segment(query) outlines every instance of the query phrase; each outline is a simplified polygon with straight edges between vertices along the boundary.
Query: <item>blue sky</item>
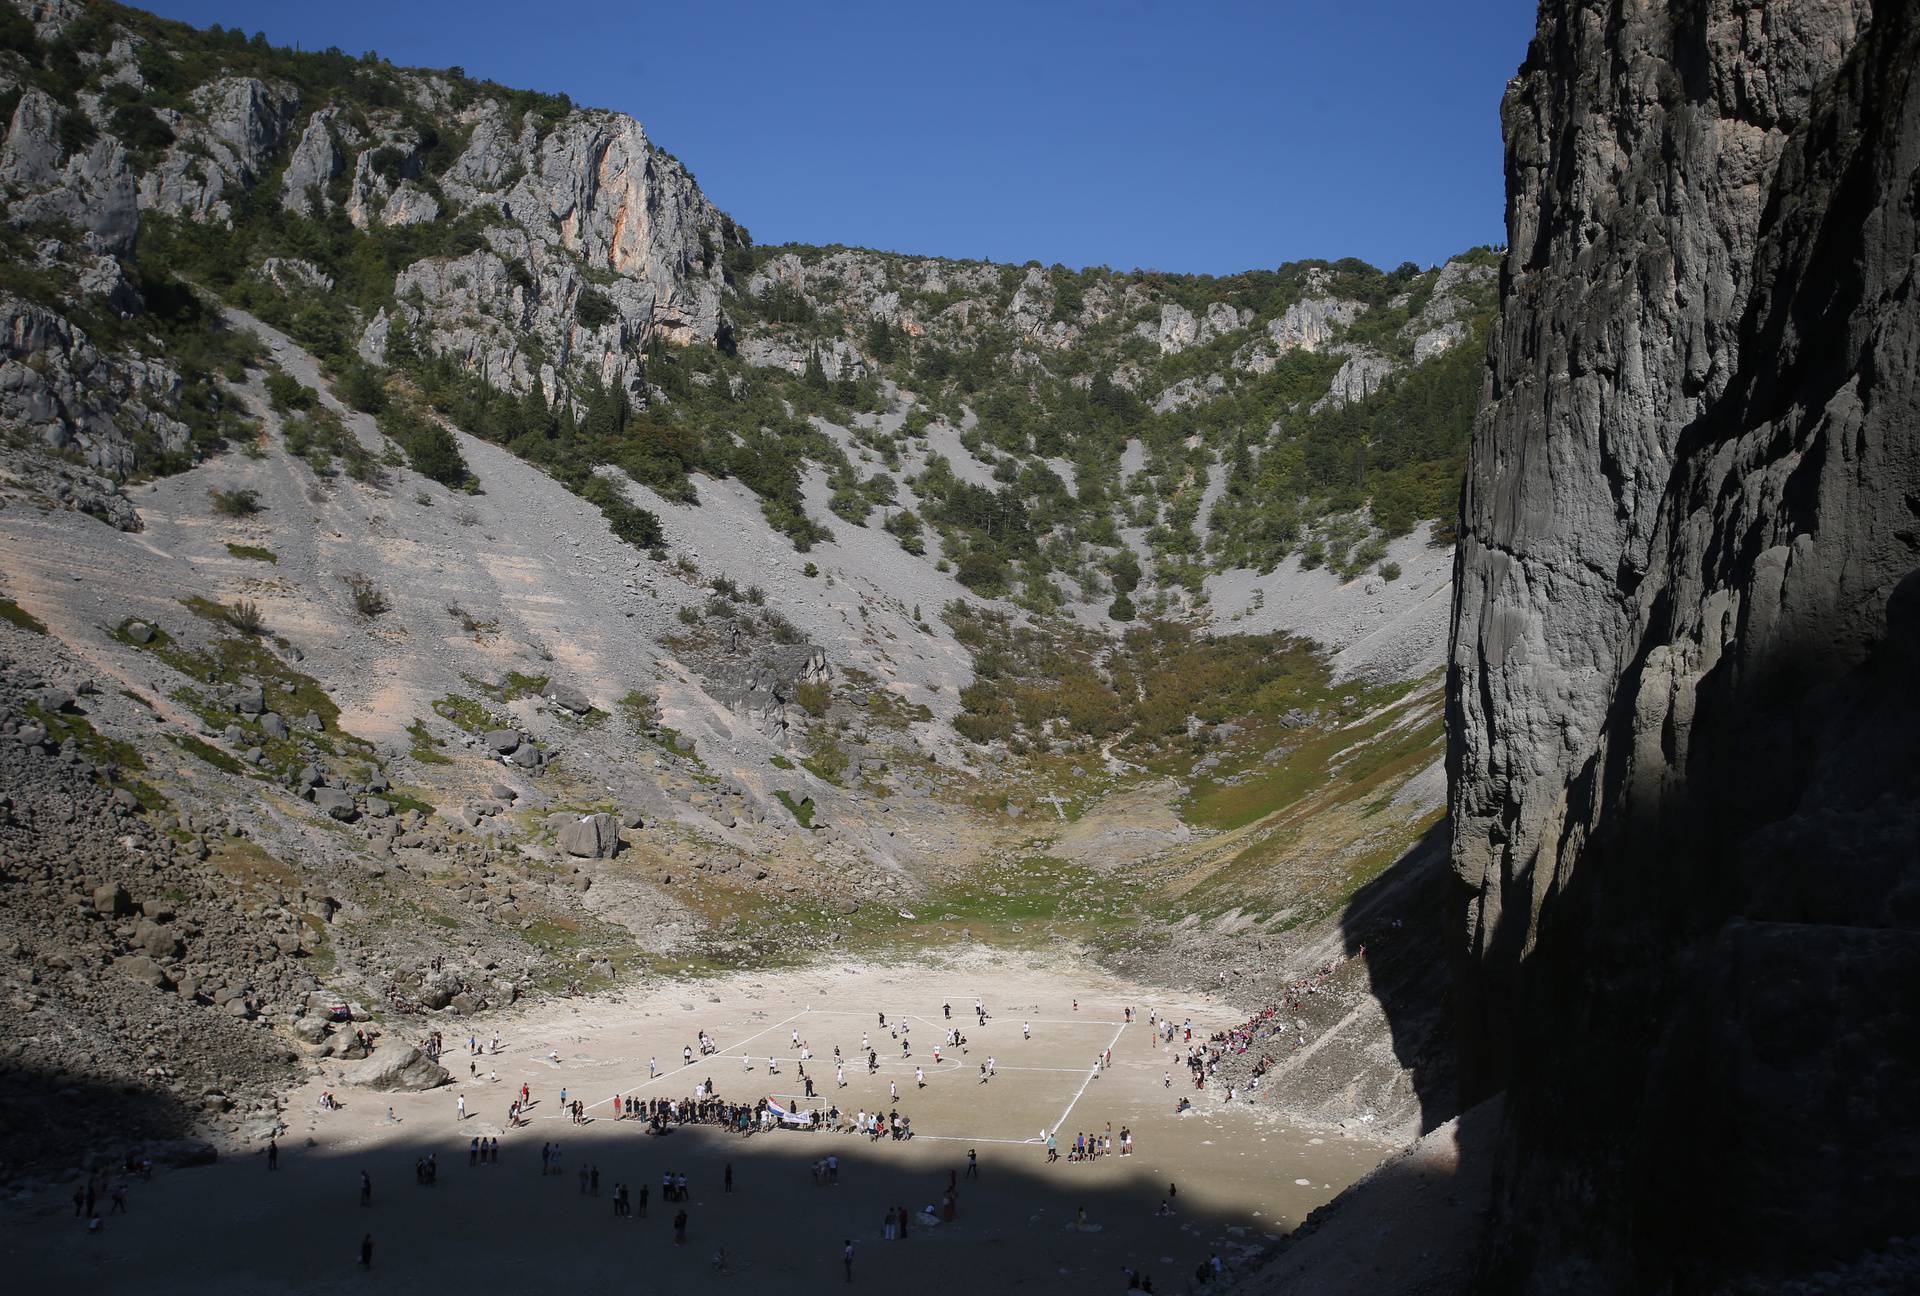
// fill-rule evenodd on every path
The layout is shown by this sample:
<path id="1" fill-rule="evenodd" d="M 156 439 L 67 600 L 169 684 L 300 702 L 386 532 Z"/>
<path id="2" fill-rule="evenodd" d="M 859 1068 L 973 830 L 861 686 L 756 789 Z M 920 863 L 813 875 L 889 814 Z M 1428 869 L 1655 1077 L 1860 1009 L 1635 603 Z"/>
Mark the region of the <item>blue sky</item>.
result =
<path id="1" fill-rule="evenodd" d="M 972 3 L 816 3 L 433 0 L 157 0 L 146 7 L 191 22 L 264 30 L 275 43 L 376 51 L 400 64 L 443 66 L 632 113 L 759 242 L 834 242 L 926 254 L 1221 274 L 1311 256 L 1433 263 L 1469 245 L 1504 242 L 1499 99 L 1533 32 L 1533 0 L 976 0 Z"/>

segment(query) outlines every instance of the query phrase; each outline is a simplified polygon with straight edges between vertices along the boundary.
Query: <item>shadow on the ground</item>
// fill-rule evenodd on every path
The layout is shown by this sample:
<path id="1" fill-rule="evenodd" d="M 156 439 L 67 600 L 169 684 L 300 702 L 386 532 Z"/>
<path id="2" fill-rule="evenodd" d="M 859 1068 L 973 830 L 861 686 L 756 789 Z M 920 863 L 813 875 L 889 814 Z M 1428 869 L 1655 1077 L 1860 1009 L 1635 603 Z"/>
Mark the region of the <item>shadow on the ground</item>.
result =
<path id="1" fill-rule="evenodd" d="M 0 1182 L 8 1182 L 26 1173 L 78 1165 L 91 1149 L 123 1146 L 135 1142 L 163 1143 L 191 1138 L 198 1115 L 167 1091 L 72 1074 L 16 1063 L 0 1065 Z"/>
<path id="2" fill-rule="evenodd" d="M 1354 893 L 1340 920 L 1347 955 L 1363 955 L 1371 991 L 1388 1018 L 1395 1057 L 1410 1077 L 1421 1108 L 1421 1132 L 1427 1133 L 1459 1113 L 1450 978 L 1447 973 L 1447 895 L 1451 876 L 1449 862 L 1450 822 L 1444 818 L 1419 838 L 1397 861 Z"/>
<path id="3" fill-rule="evenodd" d="M 952 1173 L 965 1176 L 967 1144 L 917 1139 L 912 1147 L 850 1135 L 785 1131 L 741 1135 L 693 1125 L 652 1137 L 640 1123 L 601 1119 L 581 1126 L 543 1118 L 502 1136 L 499 1164 L 469 1165 L 468 1138 L 487 1126 L 477 1118 L 406 1132 L 365 1153 L 310 1146 L 289 1132 L 273 1172 L 259 1153 L 134 1184 L 130 1214 L 109 1218 L 101 1238 L 85 1238 L 57 1192 L 9 1220 L 7 1253 L 26 1290 L 53 1290 L 78 1281 L 149 1292 L 328 1291 L 359 1280 L 357 1252 L 363 1232 L 374 1239 L 374 1289 L 415 1290 L 424 1283 L 463 1292 L 556 1288 L 564 1290 L 703 1289 L 720 1281 L 713 1253 L 727 1251 L 727 1284 L 745 1290 L 798 1291 L 843 1287 L 842 1241 L 856 1244 L 856 1280 L 914 1292 L 1119 1291 L 1128 1266 L 1151 1276 L 1156 1291 L 1185 1292 L 1199 1266 L 1217 1253 L 1231 1269 L 1262 1244 L 1262 1221 L 1195 1209 L 1191 1191 L 1172 1198 L 1173 1214 L 1161 1215 L 1169 1184 L 1139 1156 L 1047 1165 L 1038 1145 L 980 1145 L 981 1177 L 959 1178 L 955 1222 L 926 1229 L 917 1222 L 921 1208 L 940 1205 Z M 913 1219 L 905 1241 L 883 1241 L 882 1220 L 890 1207 L 904 1207 Z M 662 1202 L 660 1176 L 669 1169 L 689 1176 L 689 1202 Z M 840 1158 L 838 1186 L 816 1185 L 809 1165 L 832 1152 Z M 561 1173 L 542 1176 L 540 1151 L 549 1138 L 562 1147 Z M 436 1186 L 418 1185 L 414 1164 L 432 1152 L 440 1159 Z M 615 1216 L 615 1184 L 632 1185 L 636 1215 Z M 581 1166 L 599 1170 L 598 1196 L 581 1192 Z M 688 1243 L 673 1243 L 673 1216 L 688 1212 Z M 358 1204 L 361 1171 L 373 1181 L 372 1206 Z M 650 1189 L 646 1218 L 637 1215 L 640 1186 Z M 917 1156 L 931 1147 L 941 1153 L 932 1169 Z M 379 1094 L 356 1094 L 349 1101 L 378 1105 Z M 735 1191 L 721 1190 L 730 1163 Z"/>

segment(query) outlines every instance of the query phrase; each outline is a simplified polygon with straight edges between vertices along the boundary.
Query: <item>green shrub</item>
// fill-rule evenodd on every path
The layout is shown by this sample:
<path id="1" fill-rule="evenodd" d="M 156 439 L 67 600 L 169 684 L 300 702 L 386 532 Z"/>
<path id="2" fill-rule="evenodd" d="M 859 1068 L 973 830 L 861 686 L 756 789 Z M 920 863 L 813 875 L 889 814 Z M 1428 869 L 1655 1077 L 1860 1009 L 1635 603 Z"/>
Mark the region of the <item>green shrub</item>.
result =
<path id="1" fill-rule="evenodd" d="M 225 622 L 239 632 L 250 635 L 258 635 L 264 628 L 264 616 L 257 604 L 250 600 L 239 600 L 227 607 L 225 611 Z"/>
<path id="2" fill-rule="evenodd" d="M 307 411 L 313 409 L 317 401 L 317 393 L 282 370 L 275 368 L 266 374 L 264 382 L 272 408 L 283 414 L 296 411 Z"/>
<path id="3" fill-rule="evenodd" d="M 361 573 L 352 573 L 346 579 L 351 599 L 356 611 L 365 618 L 372 619 L 389 611 L 391 606 L 387 597 L 371 578 Z"/>
<path id="4" fill-rule="evenodd" d="M 210 489 L 209 494 L 215 512 L 223 516 L 238 518 L 250 517 L 262 511 L 257 492 L 251 489 L 242 488 L 231 490 Z"/>
<path id="5" fill-rule="evenodd" d="M 831 704 L 832 696 L 830 685 L 819 682 L 807 681 L 799 684 L 794 690 L 794 701 L 815 718 L 820 718 L 825 716 Z"/>
<path id="6" fill-rule="evenodd" d="M 428 479 L 453 489 L 466 489 L 472 481 L 472 476 L 453 434 L 441 422 L 392 406 L 377 417 L 381 431 L 399 445 L 412 469 Z"/>
<path id="7" fill-rule="evenodd" d="M 347 367 L 336 384 L 336 392 L 344 402 L 360 412 L 377 415 L 387 409 L 388 399 L 386 390 L 371 367 L 362 362 L 356 362 Z"/>
<path id="8" fill-rule="evenodd" d="M 580 491 L 581 496 L 598 507 L 615 537 L 640 549 L 650 549 L 662 543 L 664 531 L 657 515 L 628 501 L 616 483 L 601 475 L 595 474 L 590 476 Z"/>
<path id="9" fill-rule="evenodd" d="M 582 326 L 591 329 L 599 328 L 611 322 L 617 315 L 616 307 L 607 295 L 592 288 L 583 288 L 576 302 L 576 317 Z"/>

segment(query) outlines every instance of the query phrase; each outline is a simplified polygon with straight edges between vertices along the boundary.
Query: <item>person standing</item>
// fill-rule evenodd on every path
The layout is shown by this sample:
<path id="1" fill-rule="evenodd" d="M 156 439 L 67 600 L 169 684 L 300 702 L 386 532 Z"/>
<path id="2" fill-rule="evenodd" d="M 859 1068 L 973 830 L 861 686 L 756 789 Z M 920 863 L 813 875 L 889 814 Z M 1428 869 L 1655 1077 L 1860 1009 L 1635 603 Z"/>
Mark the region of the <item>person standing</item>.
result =
<path id="1" fill-rule="evenodd" d="M 850 1239 L 844 1239 L 843 1244 L 842 1257 L 846 1283 L 851 1283 L 852 1279 L 854 1259 L 854 1245 Z"/>
<path id="2" fill-rule="evenodd" d="M 466 1102 L 464 1092 L 458 1096 L 457 1103 L 457 1121 L 464 1122 L 466 1115 Z"/>
<path id="3" fill-rule="evenodd" d="M 364 1233 L 359 1248 L 359 1265 L 364 1269 L 370 1269 L 373 1253 L 373 1241 L 370 1233 Z"/>
<path id="4" fill-rule="evenodd" d="M 271 1171 L 277 1170 L 278 1162 L 278 1148 L 276 1139 L 271 1138 L 266 1152 L 267 1162 L 267 1168 Z"/>
<path id="5" fill-rule="evenodd" d="M 360 1174 L 360 1186 L 359 1199 L 361 1207 L 371 1207 L 371 1184 L 369 1172 L 363 1170 Z"/>
<path id="6" fill-rule="evenodd" d="M 676 1245 L 684 1245 L 687 1239 L 688 1216 L 686 1210 L 683 1208 L 676 1212 L 673 1222 Z"/>
<path id="7" fill-rule="evenodd" d="M 977 1149 L 969 1148 L 967 1155 L 967 1166 L 965 1177 L 976 1180 L 979 1176 L 978 1172 Z"/>
<path id="8" fill-rule="evenodd" d="M 727 1194 L 731 1194 L 733 1187 L 733 1174 L 731 1163 L 729 1162 L 725 1164 L 723 1175 L 723 1192 Z"/>

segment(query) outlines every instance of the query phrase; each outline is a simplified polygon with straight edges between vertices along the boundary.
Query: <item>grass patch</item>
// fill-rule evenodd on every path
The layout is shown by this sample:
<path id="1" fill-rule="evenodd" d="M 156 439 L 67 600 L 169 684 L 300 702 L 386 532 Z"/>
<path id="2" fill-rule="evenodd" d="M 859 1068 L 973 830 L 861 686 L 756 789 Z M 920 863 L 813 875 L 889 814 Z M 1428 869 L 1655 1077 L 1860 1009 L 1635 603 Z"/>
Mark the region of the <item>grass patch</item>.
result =
<path id="1" fill-rule="evenodd" d="M 636 689 L 629 691 L 619 699 L 617 706 L 631 728 L 638 732 L 650 732 L 656 730 L 660 721 L 660 713 L 656 697 L 644 691 Z"/>
<path id="2" fill-rule="evenodd" d="M 495 691 L 500 701 L 509 702 L 529 697 L 542 697 L 551 683 L 550 677 L 543 675 L 528 675 L 515 670 L 508 673 L 503 682 Z"/>
<path id="3" fill-rule="evenodd" d="M 710 777 L 705 763 L 699 755 L 694 741 L 670 727 L 660 724 L 656 729 L 657 740 L 669 751 L 689 762 L 696 768 L 699 777 Z"/>
<path id="4" fill-rule="evenodd" d="M 249 772 L 247 766 L 233 756 L 192 734 L 168 734 L 168 740 L 203 762 L 227 774 L 244 776 Z"/>
<path id="5" fill-rule="evenodd" d="M 433 815 L 434 809 L 430 804 L 414 796 L 390 787 L 388 791 L 377 794 L 382 798 L 388 801 L 396 811 L 413 811 L 429 817 Z"/>
<path id="6" fill-rule="evenodd" d="M 264 562 L 277 565 L 277 556 L 274 551 L 263 547 L 228 542 L 225 547 L 231 556 L 240 559 Z"/>
<path id="7" fill-rule="evenodd" d="M 147 765 L 140 752 L 129 743 L 102 735 L 84 716 L 49 710 L 34 702 L 28 702 L 24 709 L 26 714 L 44 727 L 50 740 L 57 743 L 72 741 L 80 752 L 105 774 L 99 781 L 109 786 L 129 791 L 144 809 L 151 812 L 165 809 L 168 803 L 158 791 L 140 780 L 125 776 L 128 771 L 145 772 Z"/>
<path id="8" fill-rule="evenodd" d="M 780 790 L 775 793 L 778 800 L 788 809 L 800 826 L 808 829 L 812 829 L 815 804 L 810 796 L 796 802 L 788 791 Z"/>
<path id="9" fill-rule="evenodd" d="M 413 759 L 425 764 L 454 765 L 454 760 L 439 750 L 442 744 L 428 731 L 423 720 L 416 717 L 406 730 L 413 743 L 410 753 Z"/>
<path id="10" fill-rule="evenodd" d="M 47 634 L 47 626 L 12 600 L 4 597 L 0 597 L 0 620 L 4 620 L 23 630 L 42 635 Z"/>
<path id="11" fill-rule="evenodd" d="M 792 770 L 796 767 L 793 761 L 782 755 L 776 754 L 770 757 L 770 763 L 775 767 L 784 770 Z"/>
<path id="12" fill-rule="evenodd" d="M 430 704 L 437 715 L 469 733 L 477 734 L 492 729 L 506 727 L 504 722 L 500 721 L 478 700 L 461 695 L 448 694 Z"/>
<path id="13" fill-rule="evenodd" d="M 1293 803 L 1339 777 L 1350 783 L 1362 782 L 1417 753 L 1425 753 L 1439 741 L 1444 723 L 1438 715 L 1420 725 L 1394 727 L 1405 715 L 1398 707 L 1384 710 L 1360 726 L 1345 725 L 1317 731 L 1261 731 L 1260 738 L 1276 738 L 1289 748 L 1272 759 L 1266 754 L 1222 764 L 1211 778 L 1199 780 L 1182 816 L 1195 824 L 1224 829 L 1243 827 Z"/>
<path id="14" fill-rule="evenodd" d="M 130 618 L 114 630 L 114 638 L 151 654 L 194 683 L 174 690 L 171 696 L 211 727 L 223 728 L 238 719 L 220 692 L 247 679 L 261 684 L 266 708 L 292 721 L 311 714 L 319 720 L 318 730 L 305 731 L 288 740 L 273 740 L 254 732 L 272 770 L 288 774 L 308 763 L 307 745 L 335 754 L 335 740 L 367 750 L 368 744 L 339 730 L 339 709 L 314 678 L 296 670 L 278 657 L 265 638 L 234 634 L 221 635 L 202 649 L 191 648 L 156 628 L 151 642 L 138 645 L 127 635 L 127 627 L 139 618 Z M 228 628 L 228 610 L 203 598 L 181 600 L 190 612 Z"/>

